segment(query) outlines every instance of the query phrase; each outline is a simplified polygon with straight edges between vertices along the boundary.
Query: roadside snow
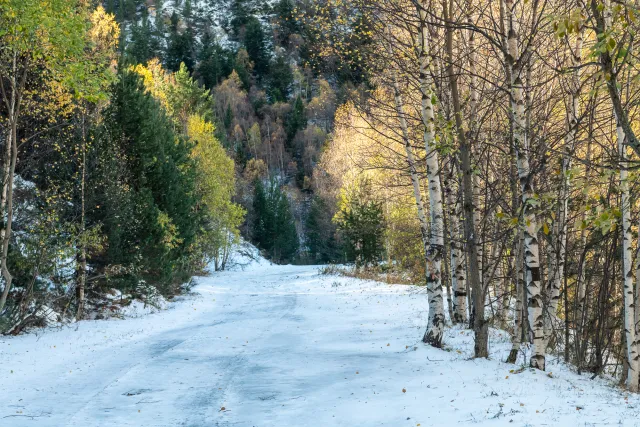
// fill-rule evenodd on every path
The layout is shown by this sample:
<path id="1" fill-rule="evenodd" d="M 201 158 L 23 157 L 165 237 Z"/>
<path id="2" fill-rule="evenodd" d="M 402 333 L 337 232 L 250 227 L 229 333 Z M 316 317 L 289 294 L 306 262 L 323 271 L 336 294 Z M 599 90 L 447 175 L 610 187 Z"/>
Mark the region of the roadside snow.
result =
<path id="1" fill-rule="evenodd" d="M 79 322 L 71 327 L 18 337 L 1 337 L 0 426 L 9 426 L 145 426 L 326 426 L 559 425 L 640 425 L 640 398 L 611 387 L 604 381 L 574 374 L 561 364 L 550 360 L 547 372 L 535 372 L 502 363 L 509 349 L 508 337 L 499 331 L 491 331 L 491 360 L 472 360 L 473 336 L 468 330 L 449 329 L 446 336 L 446 352 L 424 346 L 420 341 L 426 321 L 426 295 L 421 289 L 319 275 L 315 267 L 272 266 L 262 261 L 234 271 L 199 279 L 194 294 L 169 305 L 168 309 L 136 319 Z"/>

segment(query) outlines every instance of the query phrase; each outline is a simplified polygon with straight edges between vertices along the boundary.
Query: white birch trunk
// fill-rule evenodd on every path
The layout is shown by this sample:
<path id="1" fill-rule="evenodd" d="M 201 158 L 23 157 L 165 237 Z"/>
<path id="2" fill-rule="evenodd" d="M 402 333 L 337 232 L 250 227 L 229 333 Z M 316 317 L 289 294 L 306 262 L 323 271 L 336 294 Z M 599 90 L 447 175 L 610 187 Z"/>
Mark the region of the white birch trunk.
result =
<path id="1" fill-rule="evenodd" d="M 477 78 L 475 73 L 476 63 L 475 40 L 475 32 L 473 29 L 473 20 L 471 14 L 472 6 L 471 2 L 467 2 L 467 22 L 469 27 L 468 34 L 468 47 L 469 51 L 468 56 L 470 74 L 469 79 L 469 126 L 468 139 L 472 148 L 473 161 L 477 167 L 479 161 L 478 148 L 478 144 L 471 143 L 472 139 L 471 137 L 477 126 L 477 115 L 478 101 Z M 473 175 L 473 216 L 474 228 L 476 235 L 475 243 L 477 248 L 478 268 L 480 282 L 480 286 L 484 289 L 485 283 L 483 275 L 484 245 L 481 236 L 481 192 L 480 177 L 477 173 Z"/>
<path id="2" fill-rule="evenodd" d="M 533 338 L 532 354 L 530 360 L 530 366 L 541 370 L 545 370 L 545 353 L 543 307 L 541 291 L 541 274 L 539 254 L 539 245 L 537 237 L 538 227 L 535 211 L 536 200 L 529 163 L 529 148 L 528 144 L 525 105 L 521 75 L 521 63 L 517 70 L 514 65 L 518 59 L 518 50 L 515 23 L 513 17 L 514 5 L 513 0 L 506 0 L 506 9 L 508 24 L 508 61 L 511 65 L 511 80 L 510 84 L 512 117 L 513 123 L 513 141 L 522 196 L 523 208 L 524 234 L 525 278 L 527 292 L 528 318 Z"/>
<path id="3" fill-rule="evenodd" d="M 459 190 L 457 183 L 458 169 L 455 162 L 451 162 L 446 182 L 445 191 L 448 206 L 449 218 L 450 254 L 450 271 L 451 283 L 454 296 L 453 301 L 453 316 L 452 320 L 454 324 L 468 323 L 467 308 L 467 295 L 466 272 L 464 258 L 464 254 L 462 248 L 462 239 L 460 223 L 461 207 L 460 203 Z"/>
<path id="4" fill-rule="evenodd" d="M 620 159 L 620 181 L 622 224 L 622 250 L 623 284 L 624 324 L 626 349 L 628 361 L 628 371 L 626 379 L 626 386 L 631 391 L 638 391 L 638 382 L 639 378 L 638 371 L 638 357 L 636 337 L 636 325 L 635 300 L 632 265 L 632 252 L 631 209 L 628 179 L 628 170 L 625 141 L 625 135 L 622 127 L 617 125 L 617 133 L 618 147 Z"/>
<path id="5" fill-rule="evenodd" d="M 422 239 L 426 254 L 429 247 L 429 225 L 427 221 L 423 202 L 421 194 L 420 183 L 409 133 L 404 106 L 404 102 L 401 93 L 396 73 L 394 71 L 392 76 L 393 80 L 394 98 L 396 110 L 402 134 L 403 143 L 405 150 L 411 178 L 415 202 L 416 204 Z"/>
<path id="6" fill-rule="evenodd" d="M 510 303 L 510 296 L 509 283 L 505 275 L 504 260 L 502 257 L 498 260 L 498 264 L 496 268 L 496 279 L 498 282 L 498 310 L 497 314 L 500 321 L 503 326 L 507 325 L 508 314 Z"/>
<path id="7" fill-rule="evenodd" d="M 553 256 L 549 295 L 549 305 L 545 319 L 545 348 L 548 344 L 557 318 L 557 311 L 560 293 L 565 274 L 566 252 L 568 225 L 568 202 L 571 189 L 570 172 L 578 128 L 578 123 L 580 95 L 580 76 L 579 69 L 582 44 L 582 35 L 579 31 L 576 41 L 575 49 L 570 47 L 571 64 L 575 69 L 570 79 L 569 84 L 566 118 L 567 132 L 562 160 L 562 172 L 556 220 L 554 226 L 555 246 Z"/>
<path id="8" fill-rule="evenodd" d="M 519 231 L 516 240 L 516 251 L 514 260 L 515 286 L 515 302 L 514 325 L 514 331 L 512 337 L 512 347 L 506 363 L 516 363 L 518 353 L 520 349 L 523 335 L 522 330 L 524 325 L 523 322 L 523 300 L 525 283 L 524 285 L 524 255 L 522 249 L 524 239 L 521 235 L 523 231 Z"/>
<path id="9" fill-rule="evenodd" d="M 427 261 L 427 289 L 429 301 L 429 323 L 423 341 L 436 347 L 442 347 L 442 338 L 444 331 L 445 317 L 441 273 L 441 262 L 444 245 L 443 204 L 439 171 L 439 159 L 436 147 L 435 132 L 435 118 L 434 109 L 436 96 L 433 91 L 429 71 L 429 35 L 426 21 L 427 17 L 427 2 L 422 2 L 420 6 L 421 35 L 420 58 L 420 88 L 422 97 L 421 106 L 421 115 L 424 127 L 424 141 L 426 152 L 426 162 L 430 209 L 429 247 L 426 253 Z"/>

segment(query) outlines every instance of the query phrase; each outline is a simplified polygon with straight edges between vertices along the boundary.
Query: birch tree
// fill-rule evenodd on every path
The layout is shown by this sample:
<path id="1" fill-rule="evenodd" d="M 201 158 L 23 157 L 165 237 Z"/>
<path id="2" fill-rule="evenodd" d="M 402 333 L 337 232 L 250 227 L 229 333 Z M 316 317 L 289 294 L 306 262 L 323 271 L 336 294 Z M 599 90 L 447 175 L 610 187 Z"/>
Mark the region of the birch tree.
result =
<path id="1" fill-rule="evenodd" d="M 444 247 L 443 201 L 442 196 L 439 169 L 439 158 L 435 135 L 435 118 L 434 107 L 436 103 L 436 98 L 430 78 L 429 61 L 430 43 L 426 9 L 429 5 L 425 0 L 419 4 L 418 12 L 420 19 L 420 47 L 419 66 L 421 101 L 421 116 L 424 129 L 423 138 L 426 151 L 426 164 L 429 194 L 430 214 L 430 229 L 429 246 L 426 252 L 427 264 L 427 290 L 429 298 L 429 324 L 422 341 L 437 347 L 441 347 L 445 321 L 441 271 L 442 254 Z"/>
<path id="2" fill-rule="evenodd" d="M 78 0 L 53 0 L 45 2 L 38 0 L 1 0 L 0 5 L 0 27 L 4 30 L 0 36 L 3 47 L 0 51 L 0 95 L 6 109 L 7 123 L 2 152 L 2 192 L 0 196 L 0 211 L 5 219 L 0 230 L 1 245 L 0 258 L 0 268 L 3 280 L 3 290 L 0 296 L 0 314 L 3 310 L 13 281 L 13 277 L 7 264 L 7 259 L 11 240 L 14 215 L 13 208 L 13 193 L 16 165 L 19 160 L 20 143 L 18 133 L 24 105 L 29 94 L 28 80 L 36 73 L 46 72 L 48 77 L 60 84 L 74 79 L 81 71 L 76 60 L 82 56 L 86 41 L 85 36 L 88 22 L 85 2 Z"/>
<path id="3" fill-rule="evenodd" d="M 535 209 L 539 202 L 534 191 L 529 160 L 529 143 L 527 137 L 527 130 L 523 82 L 522 76 L 524 62 L 527 58 L 527 52 L 520 53 L 518 48 L 517 27 L 517 22 L 515 18 L 515 5 L 513 0 L 505 0 L 507 39 L 507 62 L 511 78 L 509 84 L 510 89 L 511 115 L 513 127 L 513 144 L 516 157 L 518 176 L 520 182 L 523 212 L 522 216 L 524 232 L 525 279 L 528 298 L 528 317 L 533 337 L 533 347 L 530 362 L 531 367 L 541 370 L 545 370 L 545 352 L 542 289 L 538 237 L 538 225 L 535 213 Z"/>

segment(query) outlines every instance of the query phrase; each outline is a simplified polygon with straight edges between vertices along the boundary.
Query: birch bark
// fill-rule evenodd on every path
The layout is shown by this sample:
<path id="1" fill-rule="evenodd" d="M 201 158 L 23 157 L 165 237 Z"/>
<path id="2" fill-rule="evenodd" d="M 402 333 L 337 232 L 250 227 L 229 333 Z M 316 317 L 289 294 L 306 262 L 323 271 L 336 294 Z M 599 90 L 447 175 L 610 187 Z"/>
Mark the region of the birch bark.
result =
<path id="1" fill-rule="evenodd" d="M 429 246 L 426 252 L 427 264 L 427 290 L 429 298 L 429 324 L 423 338 L 424 342 L 436 347 L 441 347 L 445 321 L 443 295 L 441 276 L 441 263 L 444 244 L 443 206 L 439 169 L 439 159 L 435 136 L 435 119 L 434 108 L 436 100 L 436 96 L 432 88 L 432 84 L 429 72 L 429 34 L 427 24 L 427 11 L 428 5 L 426 1 L 421 1 L 419 9 L 421 40 L 419 61 L 420 65 L 421 114 L 424 129 L 423 137 L 426 151 L 426 166 L 427 170 L 430 212 Z"/>
<path id="2" fill-rule="evenodd" d="M 626 386 L 631 391 L 638 391 L 638 382 L 639 378 L 638 371 L 638 357 L 636 337 L 636 323 L 635 300 L 632 265 L 632 250 L 631 243 L 632 239 L 631 220 L 631 211 L 628 177 L 628 169 L 624 130 L 618 121 L 617 126 L 617 136 L 620 166 L 620 180 L 622 227 L 622 255 L 624 320 L 625 340 L 628 363 L 628 371 L 626 379 Z"/>
<path id="3" fill-rule="evenodd" d="M 461 234 L 460 221 L 461 209 L 458 184 L 457 185 L 458 171 L 458 167 L 456 162 L 452 161 L 447 172 L 447 185 L 445 191 L 449 215 L 450 255 L 450 265 L 451 281 L 454 297 L 453 301 L 454 305 L 453 310 L 454 314 L 453 319 L 453 324 L 468 323 L 467 310 L 467 294 L 466 275 L 464 257 L 461 241 Z"/>
<path id="4" fill-rule="evenodd" d="M 557 315 L 557 311 L 560 293 L 565 274 L 566 251 L 568 224 L 567 220 L 569 195 L 571 190 L 570 173 L 578 128 L 578 119 L 580 107 L 580 74 L 579 69 L 582 46 L 582 33 L 578 32 L 575 47 L 569 46 L 571 64 L 574 69 L 568 84 L 568 96 L 566 116 L 567 132 L 562 160 L 562 173 L 557 212 L 554 227 L 555 245 L 553 253 L 554 258 L 552 263 L 552 267 L 549 294 L 549 305 L 545 319 L 545 349 L 549 342 Z"/>
<path id="5" fill-rule="evenodd" d="M 528 318 L 533 338 L 532 354 L 530 360 L 530 366 L 541 370 L 545 370 L 545 351 L 543 309 L 541 290 L 541 274 L 539 254 L 539 245 L 537 237 L 538 226 L 535 214 L 535 207 L 538 203 L 533 186 L 533 176 L 530 169 L 525 104 L 521 75 L 522 67 L 522 61 L 526 55 L 519 56 L 514 10 L 515 6 L 513 0 L 505 0 L 505 6 L 507 21 L 507 61 L 510 65 L 511 71 L 510 91 L 513 128 L 513 142 L 521 191 L 524 228 L 525 279 L 527 292 Z"/>

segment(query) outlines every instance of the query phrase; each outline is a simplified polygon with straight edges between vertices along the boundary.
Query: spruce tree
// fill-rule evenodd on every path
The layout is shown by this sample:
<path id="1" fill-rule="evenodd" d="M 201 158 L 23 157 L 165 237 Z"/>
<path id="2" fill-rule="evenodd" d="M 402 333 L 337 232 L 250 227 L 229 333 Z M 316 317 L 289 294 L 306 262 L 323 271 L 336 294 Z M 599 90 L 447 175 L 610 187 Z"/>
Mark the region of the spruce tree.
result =
<path id="1" fill-rule="evenodd" d="M 291 68 L 284 55 L 278 55 L 272 63 L 270 67 L 269 82 L 269 95 L 272 102 L 284 102 L 287 100 L 293 80 L 293 75 Z"/>
<path id="2" fill-rule="evenodd" d="M 179 30 L 179 25 L 180 19 L 175 11 L 171 18 L 171 24 L 166 59 L 166 66 L 171 71 L 178 71 L 181 63 L 184 63 L 190 71 L 194 69 L 195 63 L 195 35 L 192 27 L 187 27 L 181 34 Z"/>
<path id="3" fill-rule="evenodd" d="M 305 223 L 306 233 L 305 232 L 307 247 L 311 262 L 318 262 L 322 263 L 335 262 L 340 260 L 340 245 L 336 238 L 337 228 L 335 223 L 331 219 L 333 215 L 326 201 L 320 197 L 315 196 L 312 201 L 310 209 Z"/>
<path id="4" fill-rule="evenodd" d="M 108 242 L 106 255 L 102 262 L 106 265 L 127 265 L 125 278 L 134 286 L 139 279 L 164 285 L 167 292 L 171 292 L 169 285 L 184 278 L 191 273 L 187 263 L 188 249 L 194 240 L 202 219 L 195 209 L 195 165 L 189 154 L 190 146 L 174 132 L 174 126 L 157 102 L 145 90 L 137 74 L 126 71 L 121 73 L 119 82 L 113 85 L 113 94 L 100 138 L 99 180 L 94 184 L 102 194 L 103 206 L 96 212 L 94 220 L 104 224 Z"/>
<path id="5" fill-rule="evenodd" d="M 253 227 L 253 239 L 257 246 L 267 252 L 268 256 L 276 262 L 285 262 L 292 261 L 297 253 L 299 245 L 299 241 L 294 220 L 288 198 L 275 179 L 271 179 L 266 185 L 258 180 L 255 185 L 253 205 L 254 216 Z"/>
<path id="6" fill-rule="evenodd" d="M 304 104 L 302 99 L 299 95 L 295 101 L 292 110 L 289 114 L 286 121 L 287 141 L 290 145 L 298 132 L 306 127 L 307 121 L 305 115 L 305 109 Z"/>
<path id="7" fill-rule="evenodd" d="M 356 183 L 342 195 L 340 210 L 336 218 L 339 228 L 343 235 L 346 243 L 347 255 L 350 260 L 355 262 L 357 267 L 370 265 L 380 260 L 384 252 L 384 238 L 386 227 L 382 204 L 375 196 L 369 180 L 363 179 Z"/>
<path id="8" fill-rule="evenodd" d="M 223 48 L 211 35 L 207 30 L 202 40 L 202 45 L 198 59 L 199 63 L 197 69 L 199 77 L 206 88 L 212 89 L 231 74 L 233 61 L 232 53 L 228 50 Z"/>
<path id="9" fill-rule="evenodd" d="M 238 40 L 243 29 L 247 23 L 251 15 L 251 13 L 247 4 L 247 0 L 233 0 L 230 8 L 231 22 L 231 32 L 234 37 Z"/>
<path id="10" fill-rule="evenodd" d="M 254 65 L 254 71 L 259 78 L 266 76 L 269 71 L 269 55 L 266 36 L 259 20 L 255 16 L 251 16 L 248 20 L 245 26 L 244 44 L 251 60 Z"/>
<path id="11" fill-rule="evenodd" d="M 131 63 L 138 63 L 145 64 L 152 58 L 161 56 L 160 40 L 158 40 L 157 35 L 151 25 L 149 18 L 145 14 L 140 23 L 131 26 L 130 42 L 126 46 L 125 53 Z"/>

